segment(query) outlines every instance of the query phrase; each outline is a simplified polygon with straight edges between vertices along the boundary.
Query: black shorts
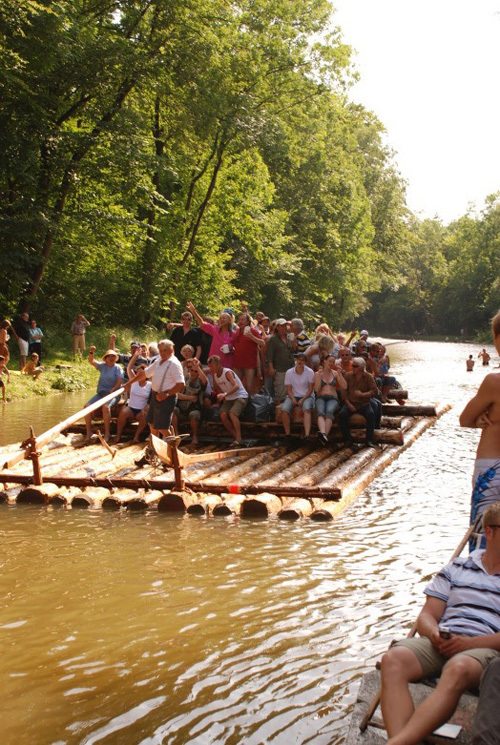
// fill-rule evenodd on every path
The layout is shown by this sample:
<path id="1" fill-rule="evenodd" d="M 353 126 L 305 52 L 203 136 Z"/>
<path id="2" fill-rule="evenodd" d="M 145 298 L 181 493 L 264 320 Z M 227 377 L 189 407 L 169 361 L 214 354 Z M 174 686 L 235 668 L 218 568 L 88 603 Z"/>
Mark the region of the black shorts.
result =
<path id="1" fill-rule="evenodd" d="M 170 429 L 173 411 L 177 401 L 177 396 L 170 396 L 160 402 L 157 401 L 155 393 L 152 393 L 150 401 L 147 419 L 148 423 L 153 425 L 153 428 L 159 430 L 165 430 Z"/>

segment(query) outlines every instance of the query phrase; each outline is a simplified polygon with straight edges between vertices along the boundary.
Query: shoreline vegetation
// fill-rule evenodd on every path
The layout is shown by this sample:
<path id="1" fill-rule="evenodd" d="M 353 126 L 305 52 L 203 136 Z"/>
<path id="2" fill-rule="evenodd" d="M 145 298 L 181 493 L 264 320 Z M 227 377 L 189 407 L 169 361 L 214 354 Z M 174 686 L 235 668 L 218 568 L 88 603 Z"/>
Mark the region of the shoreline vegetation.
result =
<path id="1" fill-rule="evenodd" d="M 87 361 L 88 350 L 91 344 L 95 344 L 97 348 L 96 355 L 98 359 L 109 348 L 109 335 L 116 332 L 116 349 L 121 352 L 128 353 L 130 342 L 134 339 L 157 341 L 160 337 L 160 331 L 148 327 L 138 330 L 124 328 L 112 329 L 94 326 L 87 332 L 86 351 L 82 359 L 72 360 L 72 340 L 68 329 L 50 326 L 43 326 L 44 335 L 42 363 L 44 370 L 37 380 L 20 373 L 18 347 L 15 339 L 11 338 L 9 345 L 11 357 L 9 362 L 10 384 L 5 376 L 7 402 L 25 399 L 37 396 L 45 396 L 58 392 L 73 392 L 95 387 L 99 376 L 97 372 Z"/>
<path id="2" fill-rule="evenodd" d="M 98 359 L 109 346 L 109 335 L 116 332 L 116 349 L 123 353 L 128 353 L 131 340 L 138 339 L 147 343 L 158 340 L 167 335 L 155 328 L 145 327 L 139 329 L 98 327 L 93 325 L 87 333 L 86 352 L 82 359 L 73 360 L 71 349 L 71 337 L 67 329 L 53 326 L 44 327 L 43 361 L 44 371 L 37 380 L 25 375 L 20 375 L 17 342 L 12 338 L 9 343 L 11 358 L 9 363 L 10 383 L 4 378 L 6 385 L 6 398 L 8 402 L 31 398 L 35 396 L 47 396 L 57 392 L 73 392 L 95 387 L 98 377 L 96 370 L 87 362 L 88 350 L 91 344 L 96 344 Z M 397 340 L 402 342 L 421 341 L 480 344 L 485 343 L 482 336 L 475 339 L 465 339 L 442 335 L 420 335 L 415 337 L 398 335 Z"/>

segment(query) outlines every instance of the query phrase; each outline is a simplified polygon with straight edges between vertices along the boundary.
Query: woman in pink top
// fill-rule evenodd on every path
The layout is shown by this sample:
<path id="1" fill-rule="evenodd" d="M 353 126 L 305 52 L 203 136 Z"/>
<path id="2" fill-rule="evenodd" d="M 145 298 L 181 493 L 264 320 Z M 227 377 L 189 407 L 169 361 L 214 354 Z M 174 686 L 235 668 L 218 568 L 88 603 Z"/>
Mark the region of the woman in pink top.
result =
<path id="1" fill-rule="evenodd" d="M 236 332 L 232 330 L 232 320 L 228 313 L 221 313 L 216 324 L 212 324 L 204 321 L 191 302 L 187 302 L 187 307 L 197 320 L 201 329 L 212 336 L 212 341 L 209 353 L 209 357 L 216 355 L 220 357 L 223 367 L 233 369 L 234 357 L 234 339 Z"/>

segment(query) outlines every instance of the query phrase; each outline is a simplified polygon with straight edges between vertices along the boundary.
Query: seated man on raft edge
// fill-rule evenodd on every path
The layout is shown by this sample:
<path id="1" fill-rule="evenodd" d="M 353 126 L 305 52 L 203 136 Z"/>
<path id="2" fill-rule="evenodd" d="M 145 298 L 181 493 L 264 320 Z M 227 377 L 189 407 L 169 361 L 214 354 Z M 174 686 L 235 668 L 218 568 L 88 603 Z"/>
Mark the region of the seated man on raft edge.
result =
<path id="1" fill-rule="evenodd" d="M 231 370 L 222 366 L 221 358 L 217 355 L 212 355 L 207 362 L 214 382 L 214 388 L 220 407 L 220 418 L 223 425 L 233 438 L 230 447 L 235 448 L 241 447 L 242 443 L 240 417 L 248 403 L 248 393 L 238 375 Z"/>
<path id="2" fill-rule="evenodd" d="M 489 663 L 500 656 L 500 501 L 485 509 L 483 523 L 486 540 L 486 549 L 477 549 L 466 558 L 457 558 L 450 562 L 437 574 L 424 591 L 427 596 L 425 604 L 417 619 L 417 630 L 421 637 L 407 638 L 395 643 L 382 658 L 382 676 L 381 705 L 384 722 L 389 738 L 388 745 L 412 745 L 419 742 L 448 720 L 455 710 L 461 695 L 468 689 L 478 687 L 483 672 Z M 436 687 L 419 707 L 415 710 L 408 683 L 441 675 Z M 440 628 L 440 624 L 446 625 L 447 632 Z"/>

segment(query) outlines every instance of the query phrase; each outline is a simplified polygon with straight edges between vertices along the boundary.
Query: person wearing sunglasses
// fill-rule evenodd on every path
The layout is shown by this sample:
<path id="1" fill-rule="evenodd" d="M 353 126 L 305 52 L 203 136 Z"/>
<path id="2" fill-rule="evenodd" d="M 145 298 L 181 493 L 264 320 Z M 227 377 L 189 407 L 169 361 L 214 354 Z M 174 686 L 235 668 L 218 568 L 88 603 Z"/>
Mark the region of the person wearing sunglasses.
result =
<path id="1" fill-rule="evenodd" d="M 352 372 L 346 373 L 345 378 L 347 389 L 343 395 L 344 402 L 339 413 L 339 421 L 344 441 L 347 447 L 353 445 L 349 420 L 352 413 L 360 413 L 366 419 L 366 445 L 372 448 L 377 447 L 373 441 L 375 428 L 380 425 L 381 407 L 376 399 L 378 391 L 375 379 L 372 374 L 366 372 L 366 361 L 361 357 L 355 357 L 352 361 Z"/>

